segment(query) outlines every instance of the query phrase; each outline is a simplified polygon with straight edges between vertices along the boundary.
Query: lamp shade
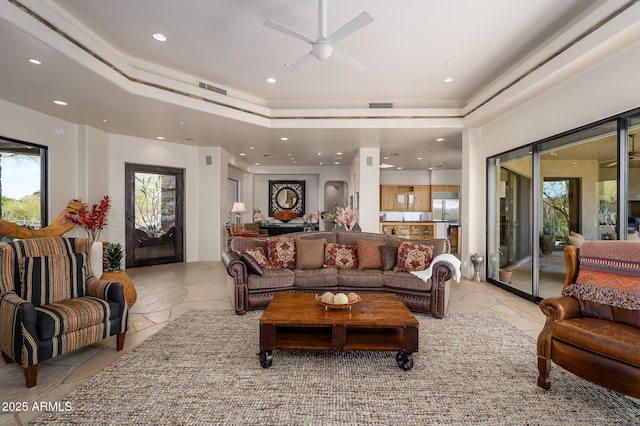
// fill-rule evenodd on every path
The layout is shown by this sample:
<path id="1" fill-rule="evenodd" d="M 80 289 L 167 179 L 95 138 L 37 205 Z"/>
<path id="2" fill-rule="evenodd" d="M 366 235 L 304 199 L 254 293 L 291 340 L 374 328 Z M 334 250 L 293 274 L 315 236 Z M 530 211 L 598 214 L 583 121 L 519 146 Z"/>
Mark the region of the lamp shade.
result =
<path id="1" fill-rule="evenodd" d="M 246 212 L 246 208 L 244 203 L 242 202 L 234 202 L 231 212 L 236 213 L 242 213 Z"/>

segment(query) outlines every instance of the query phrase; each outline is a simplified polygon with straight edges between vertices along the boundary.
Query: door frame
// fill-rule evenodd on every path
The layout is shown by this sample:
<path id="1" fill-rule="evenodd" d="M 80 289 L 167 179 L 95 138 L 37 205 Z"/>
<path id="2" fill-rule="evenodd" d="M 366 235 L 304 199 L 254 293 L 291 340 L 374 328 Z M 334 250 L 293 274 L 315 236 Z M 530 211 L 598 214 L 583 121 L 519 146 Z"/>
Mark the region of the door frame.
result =
<path id="1" fill-rule="evenodd" d="M 141 266 L 147 266 L 161 264 L 182 262 L 184 258 L 184 169 L 161 166 L 149 165 L 133 163 L 125 163 L 125 252 L 126 250 L 125 263 L 127 268 L 131 268 Z M 135 173 L 154 173 L 159 174 L 172 175 L 176 177 L 176 196 L 175 217 L 175 254 L 171 256 L 142 259 L 136 259 L 134 250 L 135 236 Z"/>

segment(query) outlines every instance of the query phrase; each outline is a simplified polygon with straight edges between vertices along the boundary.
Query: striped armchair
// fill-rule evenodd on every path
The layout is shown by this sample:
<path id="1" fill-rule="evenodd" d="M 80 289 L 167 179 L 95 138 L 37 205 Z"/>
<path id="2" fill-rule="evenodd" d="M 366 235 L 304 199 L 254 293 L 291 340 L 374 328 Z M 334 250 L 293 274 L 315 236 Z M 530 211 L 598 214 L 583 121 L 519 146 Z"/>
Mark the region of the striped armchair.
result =
<path id="1" fill-rule="evenodd" d="M 92 275 L 89 259 L 92 241 L 84 238 L 52 237 L 18 240 L 8 243 L 0 243 L 0 347 L 3 359 L 8 363 L 16 362 L 24 368 L 27 388 L 36 385 L 38 363 L 95 343 L 117 334 L 117 351 L 123 350 L 127 327 L 128 309 L 122 284 L 100 280 Z"/>

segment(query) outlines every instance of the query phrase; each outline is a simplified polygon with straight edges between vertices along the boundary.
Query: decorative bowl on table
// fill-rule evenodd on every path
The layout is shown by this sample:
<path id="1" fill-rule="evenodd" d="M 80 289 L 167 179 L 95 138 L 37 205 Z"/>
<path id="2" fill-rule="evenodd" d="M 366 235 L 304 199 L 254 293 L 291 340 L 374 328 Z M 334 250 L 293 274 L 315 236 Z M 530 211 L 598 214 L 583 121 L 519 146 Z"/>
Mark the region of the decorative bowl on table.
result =
<path id="1" fill-rule="evenodd" d="M 334 294 L 330 292 L 326 292 L 321 295 L 316 295 L 316 299 L 321 305 L 325 307 L 325 310 L 332 309 L 347 309 L 351 310 L 352 307 L 360 303 L 361 299 L 359 295 L 355 293 L 351 293 L 347 294 L 342 293 Z"/>

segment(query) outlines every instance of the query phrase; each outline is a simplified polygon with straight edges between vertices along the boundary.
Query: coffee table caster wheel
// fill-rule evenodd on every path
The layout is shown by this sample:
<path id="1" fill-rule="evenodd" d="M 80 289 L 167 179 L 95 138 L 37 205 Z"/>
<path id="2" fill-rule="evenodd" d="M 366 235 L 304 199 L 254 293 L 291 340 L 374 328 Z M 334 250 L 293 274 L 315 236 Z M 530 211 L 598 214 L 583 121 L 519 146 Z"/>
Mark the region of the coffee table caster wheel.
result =
<path id="1" fill-rule="evenodd" d="M 414 365 L 414 362 L 413 357 L 411 353 L 407 354 L 407 353 L 398 352 L 396 355 L 396 361 L 399 368 L 405 371 L 408 371 L 412 369 Z"/>
<path id="2" fill-rule="evenodd" d="M 263 368 L 267 368 L 271 367 L 273 360 L 272 351 L 260 351 L 259 354 L 260 364 Z"/>

